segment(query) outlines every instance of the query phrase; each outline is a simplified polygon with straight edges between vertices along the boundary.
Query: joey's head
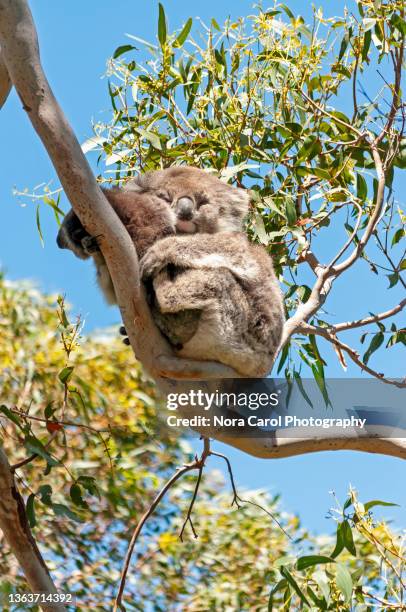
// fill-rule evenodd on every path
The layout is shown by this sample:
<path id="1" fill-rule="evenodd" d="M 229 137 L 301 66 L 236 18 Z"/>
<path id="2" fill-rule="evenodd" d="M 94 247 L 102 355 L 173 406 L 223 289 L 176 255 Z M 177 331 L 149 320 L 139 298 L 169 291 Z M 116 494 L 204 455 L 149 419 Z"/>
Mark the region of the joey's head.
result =
<path id="1" fill-rule="evenodd" d="M 209 173 L 193 167 L 174 167 L 163 170 L 148 172 L 135 178 L 127 183 L 125 189 L 140 189 L 141 191 L 153 193 L 166 202 L 176 214 L 176 233 L 181 234 L 208 233 L 241 231 L 243 227 L 243 221 L 248 212 L 249 198 L 248 191 L 230 186 Z"/>
<path id="2" fill-rule="evenodd" d="M 88 259 L 91 255 L 99 250 L 98 244 L 96 239 L 90 236 L 83 226 L 79 219 L 73 210 L 71 209 L 65 216 L 58 233 L 57 238 L 57 244 L 60 249 L 70 249 L 79 259 Z"/>

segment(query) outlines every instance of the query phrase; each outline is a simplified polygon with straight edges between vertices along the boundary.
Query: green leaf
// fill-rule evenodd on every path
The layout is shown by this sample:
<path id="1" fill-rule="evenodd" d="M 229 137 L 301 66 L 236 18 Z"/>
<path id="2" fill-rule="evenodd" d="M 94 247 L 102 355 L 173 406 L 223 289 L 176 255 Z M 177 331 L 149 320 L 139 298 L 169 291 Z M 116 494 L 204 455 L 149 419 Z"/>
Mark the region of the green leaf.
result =
<path id="1" fill-rule="evenodd" d="M 364 506 L 366 512 L 368 511 L 373 507 L 377 506 L 394 507 L 399 507 L 399 505 L 395 503 L 388 502 L 380 500 L 372 500 L 370 501 L 365 503 Z"/>
<path id="2" fill-rule="evenodd" d="M 282 3 L 278 5 L 278 6 L 283 9 L 286 14 L 287 14 L 290 19 L 294 19 L 295 17 L 294 15 L 287 5 Z"/>
<path id="3" fill-rule="evenodd" d="M 29 435 L 26 439 L 24 443 L 25 446 L 28 451 L 41 457 L 46 461 L 48 465 L 52 467 L 56 466 L 59 462 L 50 455 L 44 446 L 41 441 L 33 436 Z"/>
<path id="4" fill-rule="evenodd" d="M 362 51 L 362 61 L 365 62 L 368 56 L 372 38 L 372 34 L 370 30 L 369 30 L 365 33 L 363 46 Z"/>
<path id="5" fill-rule="evenodd" d="M 58 376 L 60 381 L 64 384 L 66 384 L 70 378 L 75 367 L 71 366 L 66 366 L 68 367 L 63 368 L 59 374 Z"/>
<path id="6" fill-rule="evenodd" d="M 67 517 L 74 521 L 79 523 L 83 522 L 81 518 L 75 513 L 69 509 L 66 505 L 57 503 L 53 503 L 52 506 L 54 513 L 58 516 Z"/>
<path id="7" fill-rule="evenodd" d="M 367 186 L 365 179 L 361 174 L 357 173 L 356 182 L 357 196 L 360 200 L 364 201 L 366 199 L 368 191 Z"/>
<path id="8" fill-rule="evenodd" d="M 341 43 L 338 57 L 338 61 L 340 61 L 344 55 L 349 43 L 349 37 L 348 33 L 346 33 L 343 38 Z"/>
<path id="9" fill-rule="evenodd" d="M 399 280 L 399 276 L 398 272 L 396 272 L 386 275 L 389 280 L 389 285 L 388 289 L 391 288 L 397 284 Z"/>
<path id="10" fill-rule="evenodd" d="M 70 496 L 74 504 L 80 507 L 86 508 L 89 506 L 88 505 L 82 496 L 82 490 L 80 486 L 76 483 L 75 483 L 71 485 L 70 490 Z"/>
<path id="11" fill-rule="evenodd" d="M 403 36 L 406 36 L 406 23 L 405 19 L 402 19 L 397 13 L 393 13 L 391 17 L 391 21 L 392 23 L 399 31 Z"/>
<path id="12" fill-rule="evenodd" d="M 277 373 L 278 374 L 280 373 L 285 362 L 287 358 L 289 353 L 290 343 L 287 343 L 283 348 L 281 354 L 281 355 L 278 366 Z"/>
<path id="13" fill-rule="evenodd" d="M 338 588 L 343 595 L 346 602 L 349 602 L 351 598 L 353 585 L 351 576 L 349 572 L 346 567 L 341 564 L 337 564 L 337 571 L 335 580 Z"/>
<path id="14" fill-rule="evenodd" d="M 405 231 L 403 228 L 399 228 L 395 233 L 392 239 L 392 246 L 396 245 L 406 234 L 405 235 Z"/>
<path id="15" fill-rule="evenodd" d="M 35 500 L 35 494 L 31 493 L 28 497 L 27 499 L 26 506 L 26 512 L 30 527 L 35 527 L 36 523 L 35 510 L 34 506 Z"/>
<path id="16" fill-rule="evenodd" d="M 154 148 L 160 151 L 162 150 L 162 145 L 159 136 L 153 132 L 141 128 L 137 128 L 135 131 L 145 138 L 147 140 L 148 140 L 153 147 Z"/>
<path id="17" fill-rule="evenodd" d="M 309 606 L 310 606 L 310 604 L 306 597 L 293 577 L 286 567 L 283 566 L 280 568 L 280 572 L 282 575 L 292 587 L 302 601 L 304 603 Z"/>
<path id="18" fill-rule="evenodd" d="M 384 340 L 384 335 L 381 331 L 375 335 L 374 335 L 368 348 L 363 357 L 363 361 L 366 365 L 367 364 L 371 356 L 382 344 Z"/>
<path id="19" fill-rule="evenodd" d="M 38 490 L 38 493 L 41 499 L 41 501 L 44 505 L 51 506 L 52 504 L 52 498 L 51 500 L 52 492 L 52 488 L 51 486 L 46 484 L 47 485 L 41 485 Z"/>
<path id="20" fill-rule="evenodd" d="M 46 405 L 46 406 L 44 410 L 44 415 L 46 419 L 50 419 L 53 415 L 56 410 L 57 409 L 53 407 L 53 400 Z"/>
<path id="21" fill-rule="evenodd" d="M 260 214 L 256 213 L 253 218 L 252 224 L 253 230 L 255 234 L 263 245 L 267 246 L 270 241 L 266 231 L 264 223 L 263 218 Z"/>
<path id="22" fill-rule="evenodd" d="M 2 413 L 11 421 L 21 429 L 22 427 L 19 417 L 12 412 L 7 406 L 1 404 L 0 408 L 0 412 Z"/>
<path id="23" fill-rule="evenodd" d="M 319 555 L 307 555 L 309 556 L 304 556 L 298 559 L 296 566 L 297 570 L 301 571 L 310 567 L 317 565 L 329 563 L 335 563 L 334 559 L 330 557 Z"/>
<path id="24" fill-rule="evenodd" d="M 356 556 L 356 550 L 353 538 L 352 530 L 348 521 L 346 519 L 342 524 L 342 535 L 345 548 L 354 556 Z"/>
<path id="25" fill-rule="evenodd" d="M 312 409 L 313 405 L 311 401 L 304 388 L 302 380 L 299 373 L 295 371 L 294 372 L 294 376 L 295 378 L 300 391 L 305 400 Z"/>
<path id="26" fill-rule="evenodd" d="M 40 218 L 40 205 L 38 204 L 36 208 L 36 223 L 42 247 L 44 247 L 44 242 L 41 225 Z"/>
<path id="27" fill-rule="evenodd" d="M 319 178 L 329 180 L 332 178 L 331 173 L 330 171 L 320 168 L 312 168 L 312 174 Z"/>
<path id="28" fill-rule="evenodd" d="M 283 590 L 287 585 L 287 580 L 285 579 L 281 579 L 271 591 L 270 594 L 268 602 L 268 612 L 273 612 L 274 606 L 274 601 L 273 603 L 274 596 L 277 592 Z"/>
<path id="29" fill-rule="evenodd" d="M 167 39 L 167 28 L 165 12 L 163 7 L 161 3 L 159 3 L 159 7 L 158 28 L 158 38 L 162 48 L 165 44 Z"/>
<path id="30" fill-rule="evenodd" d="M 193 23 L 193 19 L 189 18 L 184 26 L 182 30 L 176 39 L 173 45 L 174 47 L 178 48 L 182 46 L 185 42 L 190 32 Z"/>
<path id="31" fill-rule="evenodd" d="M 221 29 L 218 23 L 215 19 L 216 18 L 212 18 L 211 20 L 211 24 L 217 31 L 221 31 Z"/>
<path id="32" fill-rule="evenodd" d="M 313 364 L 311 367 L 313 375 L 322 395 L 327 407 L 330 403 L 330 400 L 328 396 L 328 393 L 325 381 L 324 373 L 324 369 L 321 364 Z"/>
<path id="33" fill-rule="evenodd" d="M 288 223 L 289 227 L 295 225 L 297 220 L 297 216 L 295 204 L 292 197 L 287 197 L 285 203 L 285 210 L 286 216 Z"/>
<path id="34" fill-rule="evenodd" d="M 353 503 L 351 497 L 348 497 L 343 506 L 343 510 L 345 510 L 349 508 L 352 504 Z"/>
<path id="35" fill-rule="evenodd" d="M 298 160 L 302 160 L 305 159 L 309 161 L 315 157 L 316 155 L 320 153 L 322 149 L 320 141 L 316 135 L 311 135 L 306 137 L 304 141 L 302 146 L 298 152 Z"/>
<path id="36" fill-rule="evenodd" d="M 89 494 L 98 497 L 100 500 L 100 493 L 95 478 L 91 476 L 87 476 L 83 475 L 78 478 L 78 483 L 80 483 L 83 488 L 88 491 Z"/>
<path id="37" fill-rule="evenodd" d="M 343 532 L 342 523 L 337 524 L 336 537 L 336 545 L 333 552 L 332 552 L 330 557 L 335 558 L 341 553 L 344 548 L 344 543 Z"/>
<path id="38" fill-rule="evenodd" d="M 117 59 L 120 56 L 128 51 L 137 49 L 135 46 L 131 45 L 121 45 L 123 46 L 119 46 L 115 51 L 113 55 L 113 59 Z"/>

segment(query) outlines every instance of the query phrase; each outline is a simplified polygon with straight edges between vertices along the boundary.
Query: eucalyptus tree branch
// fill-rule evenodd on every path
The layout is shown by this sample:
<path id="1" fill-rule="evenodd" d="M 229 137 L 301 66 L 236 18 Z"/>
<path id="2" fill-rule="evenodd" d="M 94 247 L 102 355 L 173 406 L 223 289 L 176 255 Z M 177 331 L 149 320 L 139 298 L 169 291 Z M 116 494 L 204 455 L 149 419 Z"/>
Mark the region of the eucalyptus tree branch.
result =
<path id="1" fill-rule="evenodd" d="M 17 488 L 12 470 L 4 451 L 0 447 L 0 527 L 10 548 L 20 564 L 32 593 L 38 593 L 55 594 L 59 592 L 53 582 L 45 563 L 33 537 L 28 522 L 24 502 Z M 67 608 L 62 603 L 44 603 L 40 605 L 44 611 L 63 611 Z"/>
<path id="2" fill-rule="evenodd" d="M 406 299 L 404 299 L 394 307 L 384 312 L 361 319 L 336 324 L 330 328 L 336 333 L 360 327 L 381 321 L 393 316 L 401 312 L 406 305 Z"/>
<path id="3" fill-rule="evenodd" d="M 5 65 L 1 47 L 0 48 L 0 109 L 6 101 L 11 90 L 12 85 L 11 82 L 6 65 Z"/>
<path id="4" fill-rule="evenodd" d="M 300 332 L 307 334 L 314 334 L 322 337 L 327 340 L 339 349 L 347 353 L 350 358 L 358 367 L 372 376 L 387 384 L 393 385 L 399 388 L 406 388 L 406 379 L 401 382 L 386 378 L 384 374 L 372 369 L 360 359 L 359 355 L 353 348 L 339 340 L 335 335 L 333 329 L 325 328 L 307 324 L 300 325 Z"/>
<path id="5" fill-rule="evenodd" d="M 324 303 L 332 285 L 331 271 L 326 267 L 321 266 L 316 270 L 317 279 L 312 289 L 309 299 L 304 303 L 300 304 L 293 316 L 285 322 L 281 341 L 280 345 L 280 349 L 287 343 L 292 335 L 319 310 L 322 304 Z"/>
<path id="6" fill-rule="evenodd" d="M 334 257 L 328 266 L 329 269 L 333 268 L 334 264 L 339 260 L 352 243 L 357 234 L 361 223 L 363 211 L 361 206 L 358 203 L 354 202 L 354 204 L 358 209 L 358 215 L 356 223 L 353 231 L 346 242 L 343 246 Z"/>
<path id="7" fill-rule="evenodd" d="M 341 428 L 331 428 L 325 436 L 316 437 L 313 430 L 307 432 L 307 437 L 300 437 L 304 435 L 298 428 L 296 437 L 293 427 L 288 435 L 282 429 L 270 433 L 269 437 L 253 438 L 247 438 L 243 437 L 234 439 L 226 435 L 216 436 L 216 439 L 235 447 L 255 457 L 266 459 L 274 459 L 283 458 L 323 451 L 337 451 L 348 450 L 379 454 L 406 459 L 406 440 L 404 431 L 400 432 L 400 438 L 393 438 L 393 428 L 389 426 L 387 438 L 383 432 L 383 427 L 379 425 L 376 429 L 375 437 L 356 437 L 350 433 L 345 435 Z"/>
<path id="8" fill-rule="evenodd" d="M 394 122 L 397 111 L 401 104 L 401 86 L 402 70 L 404 51 L 405 38 L 403 35 L 398 52 L 397 53 L 395 48 L 394 66 L 395 80 L 393 87 L 392 101 L 386 124 L 375 140 L 375 144 L 378 145 L 383 139 L 385 135 L 389 135 L 390 130 Z"/>
<path id="9" fill-rule="evenodd" d="M 374 208 L 364 232 L 356 246 L 348 258 L 341 263 L 331 268 L 332 275 L 336 278 L 341 274 L 352 266 L 359 258 L 372 235 L 379 221 L 384 204 L 384 199 L 386 175 L 381 157 L 376 143 L 372 142 L 370 145 L 371 152 L 374 160 L 378 181 L 375 203 Z"/>
<path id="10" fill-rule="evenodd" d="M 301 93 L 304 98 L 312 107 L 322 114 L 328 117 L 344 127 L 348 130 L 356 134 L 359 139 L 364 137 L 364 134 L 354 126 L 347 122 L 335 116 L 330 113 L 324 108 L 318 104 L 311 98 L 302 90 Z"/>

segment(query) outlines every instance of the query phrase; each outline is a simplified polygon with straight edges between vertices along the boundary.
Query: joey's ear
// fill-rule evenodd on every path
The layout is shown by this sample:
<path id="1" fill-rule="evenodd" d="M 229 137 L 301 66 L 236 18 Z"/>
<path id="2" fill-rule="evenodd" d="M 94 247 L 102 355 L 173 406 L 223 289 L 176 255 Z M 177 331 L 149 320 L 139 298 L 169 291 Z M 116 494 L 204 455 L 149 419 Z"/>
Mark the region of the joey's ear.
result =
<path id="1" fill-rule="evenodd" d="M 128 181 L 123 185 L 123 189 L 126 191 L 136 192 L 140 192 L 144 190 L 143 186 L 141 184 L 139 177 L 134 177 Z"/>

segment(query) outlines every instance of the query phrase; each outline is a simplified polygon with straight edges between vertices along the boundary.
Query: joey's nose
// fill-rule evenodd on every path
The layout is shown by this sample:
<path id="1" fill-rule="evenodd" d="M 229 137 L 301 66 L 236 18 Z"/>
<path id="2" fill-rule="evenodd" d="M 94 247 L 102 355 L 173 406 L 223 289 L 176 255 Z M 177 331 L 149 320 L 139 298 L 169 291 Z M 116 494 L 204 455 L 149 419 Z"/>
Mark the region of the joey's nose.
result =
<path id="1" fill-rule="evenodd" d="M 178 199 L 176 206 L 176 214 L 179 219 L 187 221 L 192 220 L 195 206 L 194 205 L 194 201 L 190 198 L 185 196 Z"/>

